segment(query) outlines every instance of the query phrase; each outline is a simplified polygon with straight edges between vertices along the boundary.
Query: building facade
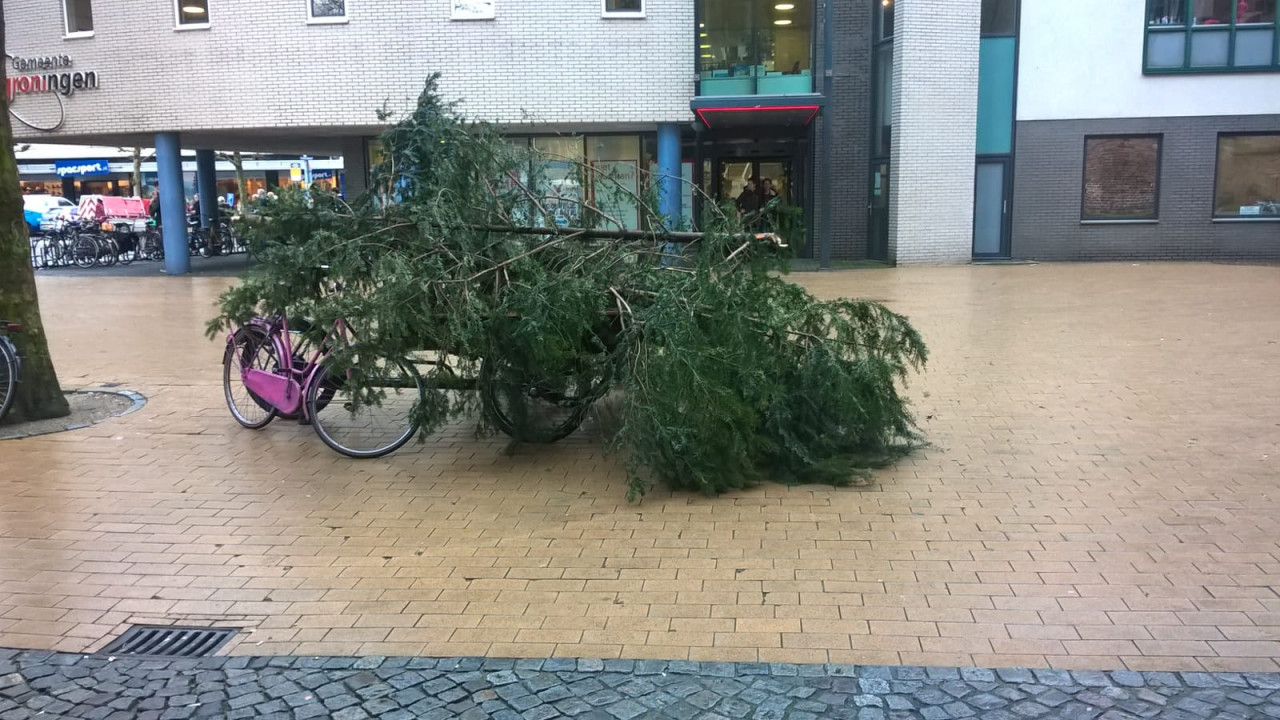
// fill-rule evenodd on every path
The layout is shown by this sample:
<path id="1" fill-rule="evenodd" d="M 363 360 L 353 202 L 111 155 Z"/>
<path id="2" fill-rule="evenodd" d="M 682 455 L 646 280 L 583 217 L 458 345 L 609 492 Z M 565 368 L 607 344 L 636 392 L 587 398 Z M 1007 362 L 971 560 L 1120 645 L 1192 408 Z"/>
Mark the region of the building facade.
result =
<path id="1" fill-rule="evenodd" d="M 1267 259 L 1280 253 L 1280 86 L 1275 0 L 561 0 L 551 9 L 543 0 L 163 0 L 139 5 L 122 0 L 12 0 L 4 7 L 9 36 L 7 89 L 18 142 L 156 147 L 156 174 L 181 184 L 183 150 L 195 150 L 196 167 L 217 185 L 217 151 L 251 151 L 280 162 L 304 156 L 341 156 L 348 195 L 363 190 L 383 110 L 407 111 L 431 73 L 440 73 L 440 89 L 467 117 L 499 124 L 513 139 L 551 155 L 602 165 L 636 183 L 659 182 L 664 211 L 694 225 L 704 202 L 734 203 L 752 181 L 768 180 L 805 229 L 802 254 L 828 261 L 873 259 L 894 263 L 949 263 L 1012 258 L 1074 260 L 1138 258 Z"/>
<path id="2" fill-rule="evenodd" d="M 1015 256 L 1051 260 L 1178 259 L 1264 260 L 1280 258 L 1280 133 L 1280 61 L 1274 0 L 1080 0 L 1070 3 L 1022 2 L 1012 238 Z"/>

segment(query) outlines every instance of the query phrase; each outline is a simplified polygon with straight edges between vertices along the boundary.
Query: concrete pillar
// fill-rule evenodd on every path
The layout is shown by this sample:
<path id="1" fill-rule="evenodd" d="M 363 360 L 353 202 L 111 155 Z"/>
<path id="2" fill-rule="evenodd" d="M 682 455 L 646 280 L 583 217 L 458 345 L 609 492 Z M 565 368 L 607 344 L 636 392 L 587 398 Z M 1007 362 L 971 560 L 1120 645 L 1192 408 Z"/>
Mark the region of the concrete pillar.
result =
<path id="1" fill-rule="evenodd" d="M 202 228 L 208 228 L 217 211 L 216 159 L 213 150 L 202 150 L 196 150 L 197 172 L 197 190 L 200 203 L 200 223 Z"/>
<path id="2" fill-rule="evenodd" d="M 344 138 L 341 145 L 343 160 L 343 187 L 344 197 L 350 202 L 366 192 L 368 186 L 369 166 L 364 137 L 353 138 Z"/>
<path id="3" fill-rule="evenodd" d="M 895 13 L 891 169 L 893 179 L 890 194 L 889 259 L 898 264 L 950 264 L 970 262 L 972 253 L 978 78 L 981 3 L 970 0 L 894 0 Z"/>
<path id="4" fill-rule="evenodd" d="M 682 198 L 681 187 L 682 169 L 681 134 L 680 125 L 673 123 L 662 123 L 657 127 L 657 159 L 659 212 L 663 215 L 668 227 L 674 227 L 680 222 Z"/>
<path id="5" fill-rule="evenodd" d="M 163 230 L 163 239 L 165 255 L 165 272 L 172 275 L 187 274 L 191 268 L 188 246 L 185 200 L 180 139 L 176 132 L 157 133 L 155 144 Z"/>

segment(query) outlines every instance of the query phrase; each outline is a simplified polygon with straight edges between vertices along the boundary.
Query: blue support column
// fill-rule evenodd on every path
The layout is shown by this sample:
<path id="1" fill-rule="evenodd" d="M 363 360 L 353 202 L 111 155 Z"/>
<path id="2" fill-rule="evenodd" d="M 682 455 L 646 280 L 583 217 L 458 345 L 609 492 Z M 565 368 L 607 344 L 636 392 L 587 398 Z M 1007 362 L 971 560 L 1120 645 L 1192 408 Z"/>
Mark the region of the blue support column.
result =
<path id="1" fill-rule="evenodd" d="M 155 142 L 165 257 L 165 272 L 172 275 L 187 274 L 190 269 L 186 221 L 185 192 L 182 167 L 180 139 L 178 133 L 157 133 Z"/>
<path id="2" fill-rule="evenodd" d="M 669 228 L 674 228 L 679 223 L 682 213 L 681 204 L 682 200 L 681 185 L 682 171 L 681 134 L 679 125 L 672 123 L 659 124 L 657 131 L 657 156 L 659 212 L 664 216 Z"/>
<path id="3" fill-rule="evenodd" d="M 681 217 L 681 135 L 679 125 L 672 123 L 658 124 L 657 133 L 658 208 L 668 229 L 674 229 L 678 227 Z M 664 249 L 663 265 L 673 264 L 685 249 L 680 244 L 668 243 Z"/>
<path id="4" fill-rule="evenodd" d="M 216 162 L 213 150 L 196 150 L 197 168 L 197 189 L 200 202 L 200 221 L 201 227 L 206 228 L 210 227 L 210 222 L 217 210 Z"/>

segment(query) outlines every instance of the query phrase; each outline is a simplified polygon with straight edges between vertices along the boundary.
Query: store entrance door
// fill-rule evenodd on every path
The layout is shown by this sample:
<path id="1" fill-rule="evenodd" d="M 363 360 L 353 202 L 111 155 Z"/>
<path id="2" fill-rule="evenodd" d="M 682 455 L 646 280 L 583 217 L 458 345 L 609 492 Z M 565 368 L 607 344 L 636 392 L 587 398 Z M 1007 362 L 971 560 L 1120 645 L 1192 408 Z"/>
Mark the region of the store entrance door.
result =
<path id="1" fill-rule="evenodd" d="M 870 189 L 871 195 L 868 205 L 868 259 L 887 262 L 889 258 L 888 247 L 890 207 L 890 164 L 886 161 L 873 164 L 871 170 Z"/>
<path id="2" fill-rule="evenodd" d="M 789 159 L 776 159 L 745 161 L 721 161 L 715 171 L 718 184 L 715 195 L 721 203 L 735 201 L 746 189 L 747 181 L 753 179 L 757 181 L 756 193 L 762 193 L 764 181 L 768 180 L 784 205 L 803 205 L 797 201 L 791 163 Z"/>

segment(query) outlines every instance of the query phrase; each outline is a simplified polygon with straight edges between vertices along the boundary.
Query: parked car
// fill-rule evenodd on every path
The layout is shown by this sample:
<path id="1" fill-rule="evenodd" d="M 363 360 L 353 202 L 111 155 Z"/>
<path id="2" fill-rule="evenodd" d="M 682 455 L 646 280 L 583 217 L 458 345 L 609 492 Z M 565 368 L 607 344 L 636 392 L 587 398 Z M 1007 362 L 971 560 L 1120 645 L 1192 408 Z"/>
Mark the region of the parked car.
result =
<path id="1" fill-rule="evenodd" d="M 40 195 L 23 195 L 24 209 L 24 218 L 32 232 L 38 232 L 43 229 L 48 229 L 45 223 L 50 214 L 76 210 L 76 205 L 69 200 L 59 196 L 40 194 Z"/>

